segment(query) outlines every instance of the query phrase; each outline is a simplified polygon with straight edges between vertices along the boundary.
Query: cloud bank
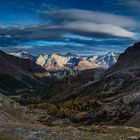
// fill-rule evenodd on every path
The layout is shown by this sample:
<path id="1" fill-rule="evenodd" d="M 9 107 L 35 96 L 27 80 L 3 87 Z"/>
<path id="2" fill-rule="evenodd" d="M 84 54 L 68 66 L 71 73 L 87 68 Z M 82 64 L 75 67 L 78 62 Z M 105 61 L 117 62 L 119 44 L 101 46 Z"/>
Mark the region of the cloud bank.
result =
<path id="1" fill-rule="evenodd" d="M 138 39 L 137 38 L 137 33 L 135 33 L 135 31 L 138 27 L 139 22 L 137 22 L 133 19 L 127 16 L 118 15 L 102 12 L 92 11 L 88 10 L 74 9 L 57 9 L 53 10 L 43 11 L 38 11 L 40 22 L 40 24 L 33 26 L 18 27 L 0 28 L 0 38 L 3 38 L 10 39 L 8 45 L 10 44 L 10 40 L 12 45 L 17 45 L 17 43 L 19 48 L 20 44 L 22 47 L 27 46 L 36 46 L 40 47 L 47 46 L 58 46 L 77 47 L 91 46 L 95 45 L 100 46 L 101 42 L 105 42 L 110 39 L 110 42 L 109 42 L 104 45 L 108 45 L 116 39 L 117 43 L 122 40 L 124 40 L 127 42 Z"/>

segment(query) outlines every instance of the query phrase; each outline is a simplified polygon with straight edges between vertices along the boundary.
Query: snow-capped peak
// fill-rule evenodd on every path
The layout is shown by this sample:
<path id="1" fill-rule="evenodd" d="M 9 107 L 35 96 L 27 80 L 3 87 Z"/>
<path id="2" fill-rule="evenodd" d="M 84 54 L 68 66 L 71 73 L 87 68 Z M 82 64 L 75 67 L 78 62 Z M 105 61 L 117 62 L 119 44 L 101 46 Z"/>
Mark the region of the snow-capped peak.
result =
<path id="1" fill-rule="evenodd" d="M 23 59 L 28 59 L 32 60 L 35 59 L 34 56 L 33 57 L 30 53 L 23 51 L 22 52 L 18 52 L 8 53 L 9 54 Z"/>
<path id="2" fill-rule="evenodd" d="M 78 66 L 82 64 L 82 69 L 84 69 L 83 67 L 85 66 L 85 70 L 86 68 L 87 70 L 87 65 L 88 63 L 88 68 L 90 67 L 92 68 L 96 66 L 97 67 L 101 67 L 105 69 L 109 68 L 111 66 L 115 63 L 116 63 L 119 56 L 119 53 L 114 52 L 110 52 L 104 55 L 95 55 L 88 57 L 82 56 L 78 56 L 74 54 L 68 53 L 66 55 L 62 55 L 58 53 L 53 53 L 50 55 L 46 54 L 42 54 L 37 57 L 34 60 L 36 63 L 44 67 L 45 69 L 50 70 L 50 69 L 53 70 L 63 69 L 76 68 L 74 67 L 78 68 Z M 28 59 L 32 59 L 33 61 L 33 56 L 26 52 L 19 52 L 17 53 L 9 53 L 11 54 L 21 58 Z M 87 64 L 84 64 L 85 63 Z"/>

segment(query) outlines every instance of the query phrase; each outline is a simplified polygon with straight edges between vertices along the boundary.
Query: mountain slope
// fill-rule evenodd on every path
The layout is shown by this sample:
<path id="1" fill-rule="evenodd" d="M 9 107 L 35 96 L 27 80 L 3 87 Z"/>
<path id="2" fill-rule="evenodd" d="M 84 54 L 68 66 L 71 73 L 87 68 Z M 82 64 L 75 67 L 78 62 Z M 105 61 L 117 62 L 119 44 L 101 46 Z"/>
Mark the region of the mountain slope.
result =
<path id="1" fill-rule="evenodd" d="M 40 66 L 28 59 L 23 59 L 16 57 L 13 56 L 5 53 L 1 51 L 0 52 L 0 91 L 5 92 L 14 92 L 20 90 L 22 90 L 28 88 L 33 88 L 38 86 L 44 83 L 39 80 L 39 78 L 41 78 L 42 76 L 46 76 L 47 74 L 46 70 Z"/>
<path id="2" fill-rule="evenodd" d="M 89 121 L 94 122 L 98 121 L 100 122 L 102 121 L 116 123 L 123 123 L 130 119 L 133 115 L 139 111 L 139 107 L 140 101 L 139 99 L 140 85 L 140 43 L 136 43 L 136 44 L 128 48 L 125 52 L 121 54 L 116 64 L 115 64 L 107 70 L 102 78 L 98 81 L 93 84 L 89 85 L 79 92 L 84 96 L 80 99 L 90 97 L 88 100 L 96 99 L 100 107 L 95 110 L 94 109 L 92 113 L 87 113 L 87 118 L 90 118 Z"/>
<path id="3" fill-rule="evenodd" d="M 119 71 L 138 71 L 140 68 L 140 43 L 136 43 L 134 46 L 128 48 L 128 50 L 127 48 L 125 52 L 121 54 L 116 64 L 110 68 L 107 72 L 108 74 L 111 73 Z"/>
<path id="4" fill-rule="evenodd" d="M 80 94 L 78 92 L 82 87 L 83 85 L 92 83 L 95 79 L 97 79 L 103 74 L 104 70 L 102 69 L 87 69 L 89 70 L 84 70 L 76 75 L 71 75 L 67 76 L 64 78 L 56 81 L 48 86 L 47 86 L 43 88 L 39 91 L 37 92 L 39 97 L 40 97 L 44 100 L 46 99 L 52 102 L 59 102 L 71 99 L 73 99 L 79 96 Z"/>

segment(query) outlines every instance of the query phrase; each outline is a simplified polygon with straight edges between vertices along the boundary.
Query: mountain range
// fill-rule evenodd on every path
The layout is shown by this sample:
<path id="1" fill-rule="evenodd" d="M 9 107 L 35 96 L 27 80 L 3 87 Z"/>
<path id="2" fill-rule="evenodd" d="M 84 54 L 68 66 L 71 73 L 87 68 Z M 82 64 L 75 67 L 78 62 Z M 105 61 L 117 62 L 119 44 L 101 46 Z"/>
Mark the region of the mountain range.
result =
<path id="1" fill-rule="evenodd" d="M 41 85 L 51 84 L 52 83 L 58 79 L 61 79 L 69 75 L 78 75 L 83 71 L 93 69 L 105 68 L 104 65 L 108 66 L 114 64 L 117 60 L 119 54 L 117 53 L 110 53 L 106 55 L 102 56 L 88 56 L 90 57 L 83 56 L 79 56 L 69 53 L 65 55 L 54 53 L 51 55 L 40 55 L 36 57 L 26 52 L 11 53 L 7 53 L 0 51 L 0 82 L 0 91 L 3 93 L 8 94 L 15 93 L 19 93 L 30 89 L 31 90 L 36 88 L 40 88 Z"/>
<path id="2" fill-rule="evenodd" d="M 50 55 L 46 54 L 42 54 L 38 56 L 33 56 L 30 54 L 26 52 L 19 52 L 15 53 L 9 53 L 12 55 L 25 59 L 29 59 L 36 62 L 37 64 L 42 66 L 43 67 L 47 70 L 49 71 L 58 70 L 63 70 L 76 69 L 81 70 L 97 68 L 101 67 L 102 68 L 106 69 L 113 65 L 117 60 L 120 54 L 121 53 L 111 52 L 107 53 L 109 54 L 101 55 L 83 56 L 79 56 L 74 54 L 68 53 L 66 55 L 62 55 L 57 53 L 54 53 Z"/>

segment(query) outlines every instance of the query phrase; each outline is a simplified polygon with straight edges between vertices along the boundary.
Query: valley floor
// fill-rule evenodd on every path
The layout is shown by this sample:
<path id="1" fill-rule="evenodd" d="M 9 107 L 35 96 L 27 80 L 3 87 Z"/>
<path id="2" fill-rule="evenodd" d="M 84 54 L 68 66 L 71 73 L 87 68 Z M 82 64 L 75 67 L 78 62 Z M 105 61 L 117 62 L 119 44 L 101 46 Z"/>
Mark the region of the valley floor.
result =
<path id="1" fill-rule="evenodd" d="M 14 124 L 0 123 L 0 140 L 139 140 L 140 138 L 140 129 L 127 127 L 115 126 L 81 126 L 77 127 L 72 125 L 62 126 L 64 125 L 54 126 L 46 126 L 38 124 Z"/>

